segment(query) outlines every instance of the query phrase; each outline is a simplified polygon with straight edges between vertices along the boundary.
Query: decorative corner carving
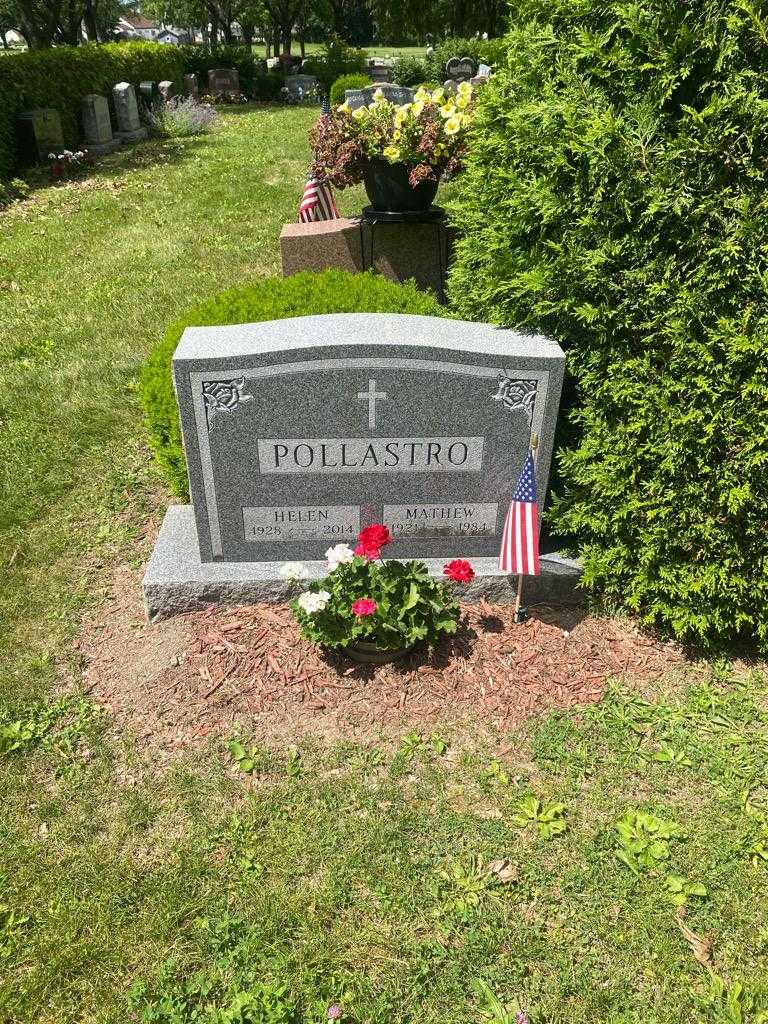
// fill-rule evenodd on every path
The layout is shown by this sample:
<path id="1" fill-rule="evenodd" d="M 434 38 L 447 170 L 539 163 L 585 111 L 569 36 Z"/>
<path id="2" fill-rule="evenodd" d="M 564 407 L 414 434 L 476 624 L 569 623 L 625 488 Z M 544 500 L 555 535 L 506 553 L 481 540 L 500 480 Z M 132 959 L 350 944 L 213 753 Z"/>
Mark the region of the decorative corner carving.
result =
<path id="1" fill-rule="evenodd" d="M 531 425 L 538 385 L 536 380 L 517 379 L 503 373 L 499 374 L 497 392 L 491 396 L 494 401 L 500 401 L 508 411 L 524 410 Z"/>
<path id="2" fill-rule="evenodd" d="M 246 384 L 245 377 L 237 379 L 204 382 L 202 386 L 202 392 L 205 405 L 208 430 L 212 429 L 215 422 L 224 414 L 230 414 L 237 410 L 241 405 L 252 400 L 253 396 L 243 393 Z"/>

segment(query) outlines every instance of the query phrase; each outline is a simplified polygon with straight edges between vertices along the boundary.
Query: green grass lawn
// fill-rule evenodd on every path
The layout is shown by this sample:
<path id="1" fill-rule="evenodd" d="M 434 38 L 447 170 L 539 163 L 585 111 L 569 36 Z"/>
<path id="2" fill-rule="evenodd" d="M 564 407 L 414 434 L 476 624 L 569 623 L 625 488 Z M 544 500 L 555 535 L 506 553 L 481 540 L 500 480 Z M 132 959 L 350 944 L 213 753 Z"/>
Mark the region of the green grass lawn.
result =
<path id="1" fill-rule="evenodd" d="M 82 669 L 72 641 L 82 611 L 103 599 L 112 566 L 146 558 L 145 524 L 160 517 L 167 497 L 149 460 L 136 393 L 136 370 L 171 318 L 218 289 L 279 270 L 279 225 L 294 217 L 308 162 L 306 135 L 316 110 L 243 109 L 224 116 L 222 131 L 200 141 L 146 144 L 108 160 L 86 183 L 36 189 L 32 200 L 0 215 L 0 677 L 0 1022 L 318 1022 L 331 1001 L 343 1003 L 346 1021 L 370 1024 L 510 1024 L 519 999 L 532 1024 L 759 1024 L 768 1010 L 768 707 L 764 676 L 724 660 L 696 665 L 638 693 L 616 690 L 599 706 L 532 722 L 500 737 L 465 730 L 364 743 L 300 743 L 296 750 L 261 748 L 252 775 L 238 772 L 225 747 L 186 755 L 171 764 L 139 757 L 131 737 L 116 738 L 86 695 L 59 702 L 54 693 Z M 512 1009 L 494 1015 L 481 981 Z M 340 197 L 346 212 L 360 207 L 359 192 Z"/>

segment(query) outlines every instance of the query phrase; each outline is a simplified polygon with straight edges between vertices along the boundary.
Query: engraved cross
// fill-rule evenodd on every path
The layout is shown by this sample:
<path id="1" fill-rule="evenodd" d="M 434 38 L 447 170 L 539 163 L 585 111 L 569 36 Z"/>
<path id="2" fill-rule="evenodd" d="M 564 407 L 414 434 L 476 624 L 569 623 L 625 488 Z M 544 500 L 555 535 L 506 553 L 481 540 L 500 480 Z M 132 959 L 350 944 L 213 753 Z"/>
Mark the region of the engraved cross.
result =
<path id="1" fill-rule="evenodd" d="M 376 427 L 376 400 L 387 400 L 387 393 L 376 391 L 376 380 L 370 379 L 368 383 L 368 390 L 357 394 L 358 401 L 359 400 L 368 402 L 368 425 L 371 430 Z"/>

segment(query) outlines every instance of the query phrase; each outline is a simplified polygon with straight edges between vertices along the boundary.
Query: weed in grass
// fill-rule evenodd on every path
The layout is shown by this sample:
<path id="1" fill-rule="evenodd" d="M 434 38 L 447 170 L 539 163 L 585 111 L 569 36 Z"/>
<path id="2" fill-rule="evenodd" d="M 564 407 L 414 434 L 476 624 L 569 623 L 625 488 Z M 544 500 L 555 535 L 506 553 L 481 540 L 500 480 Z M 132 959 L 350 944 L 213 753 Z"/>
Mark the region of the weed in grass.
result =
<path id="1" fill-rule="evenodd" d="M 682 837 L 682 832 L 677 825 L 639 810 L 629 810 L 615 826 L 618 836 L 616 857 L 636 875 L 659 868 L 670 858 L 669 840 Z"/>
<path id="2" fill-rule="evenodd" d="M 541 838 L 549 839 L 562 834 L 567 830 L 567 823 L 565 819 L 565 809 L 564 804 L 546 801 L 532 795 L 528 795 L 518 802 L 515 813 L 512 818 L 513 823 L 519 827 L 524 828 L 533 824 Z"/>

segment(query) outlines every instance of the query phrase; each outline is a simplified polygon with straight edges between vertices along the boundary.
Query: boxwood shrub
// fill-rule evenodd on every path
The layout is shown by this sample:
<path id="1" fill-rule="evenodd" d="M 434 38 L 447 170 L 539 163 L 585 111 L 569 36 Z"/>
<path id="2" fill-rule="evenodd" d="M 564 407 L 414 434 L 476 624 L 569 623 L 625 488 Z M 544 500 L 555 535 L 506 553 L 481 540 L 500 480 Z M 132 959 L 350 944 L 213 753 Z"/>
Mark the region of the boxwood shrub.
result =
<path id="1" fill-rule="evenodd" d="M 412 284 L 398 285 L 372 274 L 357 274 L 331 270 L 318 273 L 304 272 L 286 279 L 279 277 L 264 279 L 226 291 L 213 297 L 170 325 L 163 340 L 156 347 L 141 372 L 140 393 L 152 447 L 158 462 L 174 494 L 186 498 L 188 494 L 187 474 L 171 372 L 171 358 L 185 328 L 195 326 L 238 324 L 318 314 L 364 312 L 405 313 L 447 317 L 448 313 L 432 296 L 418 291 Z"/>
<path id="2" fill-rule="evenodd" d="M 520 0 L 507 42 L 506 66 L 482 93 L 469 168 L 460 191 L 456 220 L 463 235 L 449 288 L 458 313 L 547 332 L 566 346 L 575 399 L 568 415 L 573 436 L 558 454 L 561 482 L 550 520 L 581 549 L 588 585 L 686 640 L 712 642 L 749 632 L 768 650 L 768 142 L 768 22 L 764 5 L 713 0 L 647 0 L 642 5 L 613 0 Z"/>
<path id="3" fill-rule="evenodd" d="M 344 102 L 346 90 L 360 89 L 364 88 L 372 84 L 373 80 L 368 75 L 357 73 L 339 76 L 334 82 L 331 88 L 330 95 L 330 103 L 335 106 Z"/>
<path id="4" fill-rule="evenodd" d="M 139 42 L 133 43 L 86 45 L 77 47 L 59 46 L 45 50 L 25 51 L 9 55 L 0 62 L 0 178 L 9 177 L 16 165 L 15 118 L 19 112 L 39 107 L 53 107 L 60 113 L 65 141 L 71 148 L 79 142 L 78 118 L 81 101 L 89 93 L 109 94 L 114 85 L 121 81 L 136 83 L 142 80 L 172 80 L 180 87 L 185 68 L 182 48 L 160 44 Z"/>

